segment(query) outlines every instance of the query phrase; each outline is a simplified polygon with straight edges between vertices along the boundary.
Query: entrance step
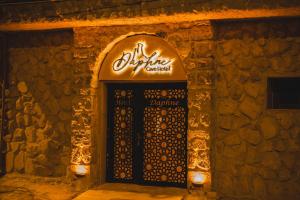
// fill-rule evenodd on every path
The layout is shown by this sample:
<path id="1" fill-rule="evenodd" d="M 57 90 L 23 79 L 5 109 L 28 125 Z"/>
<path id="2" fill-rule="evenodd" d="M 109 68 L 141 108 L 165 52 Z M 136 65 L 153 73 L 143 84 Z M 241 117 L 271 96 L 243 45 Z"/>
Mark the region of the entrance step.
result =
<path id="1" fill-rule="evenodd" d="M 181 200 L 187 191 L 186 189 L 170 187 L 145 186 L 143 186 L 134 184 L 112 183 L 108 183 L 89 190 L 83 193 L 73 200 L 155 200 Z"/>

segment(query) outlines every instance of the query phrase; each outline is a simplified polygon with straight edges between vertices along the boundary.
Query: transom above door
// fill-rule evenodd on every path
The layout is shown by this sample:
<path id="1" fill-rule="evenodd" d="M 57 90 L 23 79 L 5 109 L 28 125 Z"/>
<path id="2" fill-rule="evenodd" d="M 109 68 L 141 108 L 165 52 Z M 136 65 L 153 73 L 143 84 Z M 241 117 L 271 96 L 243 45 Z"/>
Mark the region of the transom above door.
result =
<path id="1" fill-rule="evenodd" d="M 186 83 L 164 83 L 146 84 L 108 84 L 108 118 L 107 173 L 107 178 L 109 182 L 129 182 L 150 185 L 186 186 L 187 178 L 187 98 Z"/>

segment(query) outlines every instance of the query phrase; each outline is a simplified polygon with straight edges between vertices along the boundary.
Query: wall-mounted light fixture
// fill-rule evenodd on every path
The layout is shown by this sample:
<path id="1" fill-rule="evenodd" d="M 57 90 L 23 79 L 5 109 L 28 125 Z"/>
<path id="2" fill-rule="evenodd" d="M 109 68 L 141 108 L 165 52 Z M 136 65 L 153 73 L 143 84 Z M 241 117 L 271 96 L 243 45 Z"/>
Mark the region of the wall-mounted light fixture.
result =
<path id="1" fill-rule="evenodd" d="M 77 164 L 75 165 L 71 165 L 71 171 L 75 173 L 78 176 L 84 176 L 89 174 L 90 172 L 90 166 L 88 165 L 81 164 Z"/>
<path id="2" fill-rule="evenodd" d="M 203 188 L 204 184 L 206 180 L 206 177 L 204 173 L 200 172 L 194 172 L 194 174 L 191 180 L 191 182 L 194 188 L 198 189 Z"/>
<path id="3" fill-rule="evenodd" d="M 190 189 L 195 190 L 200 190 L 204 189 L 204 185 L 206 184 L 208 180 L 207 179 L 207 174 L 206 176 L 205 172 L 197 171 L 190 171 L 189 174 L 189 180 L 191 184 L 191 185 Z"/>

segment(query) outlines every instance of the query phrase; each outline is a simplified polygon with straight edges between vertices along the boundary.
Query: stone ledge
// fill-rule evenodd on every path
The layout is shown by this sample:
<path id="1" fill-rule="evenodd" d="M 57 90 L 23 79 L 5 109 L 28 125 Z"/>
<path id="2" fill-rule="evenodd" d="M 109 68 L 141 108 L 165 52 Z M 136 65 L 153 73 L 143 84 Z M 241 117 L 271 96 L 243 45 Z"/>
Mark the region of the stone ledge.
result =
<path id="1" fill-rule="evenodd" d="M 300 16 L 300 7 L 295 7 L 291 8 L 269 9 L 238 10 L 234 9 L 223 10 L 221 11 L 197 12 L 195 13 L 186 13 L 170 15 L 165 15 L 150 16 L 130 18 L 118 18 L 106 19 L 84 20 L 75 20 L 53 21 L 54 22 L 46 21 L 42 21 L 25 23 L 4 23 L 0 24 L 0 31 L 10 31 L 33 30 L 40 30 L 59 29 L 77 27 L 105 26 L 128 25 L 145 25 L 167 23 L 174 23 L 187 22 L 205 20 L 221 20 L 244 19 L 266 18 L 277 17 L 285 17 Z"/>

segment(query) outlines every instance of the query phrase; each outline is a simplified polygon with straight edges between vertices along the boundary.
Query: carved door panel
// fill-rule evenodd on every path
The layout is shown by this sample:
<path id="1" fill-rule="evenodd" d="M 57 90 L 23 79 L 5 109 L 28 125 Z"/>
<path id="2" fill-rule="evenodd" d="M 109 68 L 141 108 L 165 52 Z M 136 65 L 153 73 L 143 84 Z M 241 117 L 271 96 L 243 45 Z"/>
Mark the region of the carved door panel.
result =
<path id="1" fill-rule="evenodd" d="M 172 84 L 129 84 L 125 85 L 113 84 L 108 87 L 109 106 L 108 135 L 108 154 L 107 158 L 108 168 L 108 180 L 118 182 L 131 182 L 151 185 L 186 186 L 187 167 L 186 163 L 187 159 L 186 145 L 187 141 L 187 101 L 186 84 L 180 83 Z"/>
<path id="2" fill-rule="evenodd" d="M 186 90 L 178 86 L 166 87 L 146 89 L 144 91 L 145 106 L 143 116 L 144 141 L 143 150 L 143 178 L 146 183 L 159 183 L 162 185 L 186 185 L 186 176 L 187 172 L 186 159 L 186 133 L 187 125 Z"/>
<path id="3" fill-rule="evenodd" d="M 135 93 L 132 89 L 121 87 L 116 87 L 112 86 L 109 87 L 108 102 L 109 109 L 108 110 L 108 147 L 107 164 L 108 177 L 110 181 L 130 182 L 134 180 L 133 173 L 133 158 L 134 152 L 133 148 L 134 134 L 134 106 L 133 97 Z"/>

